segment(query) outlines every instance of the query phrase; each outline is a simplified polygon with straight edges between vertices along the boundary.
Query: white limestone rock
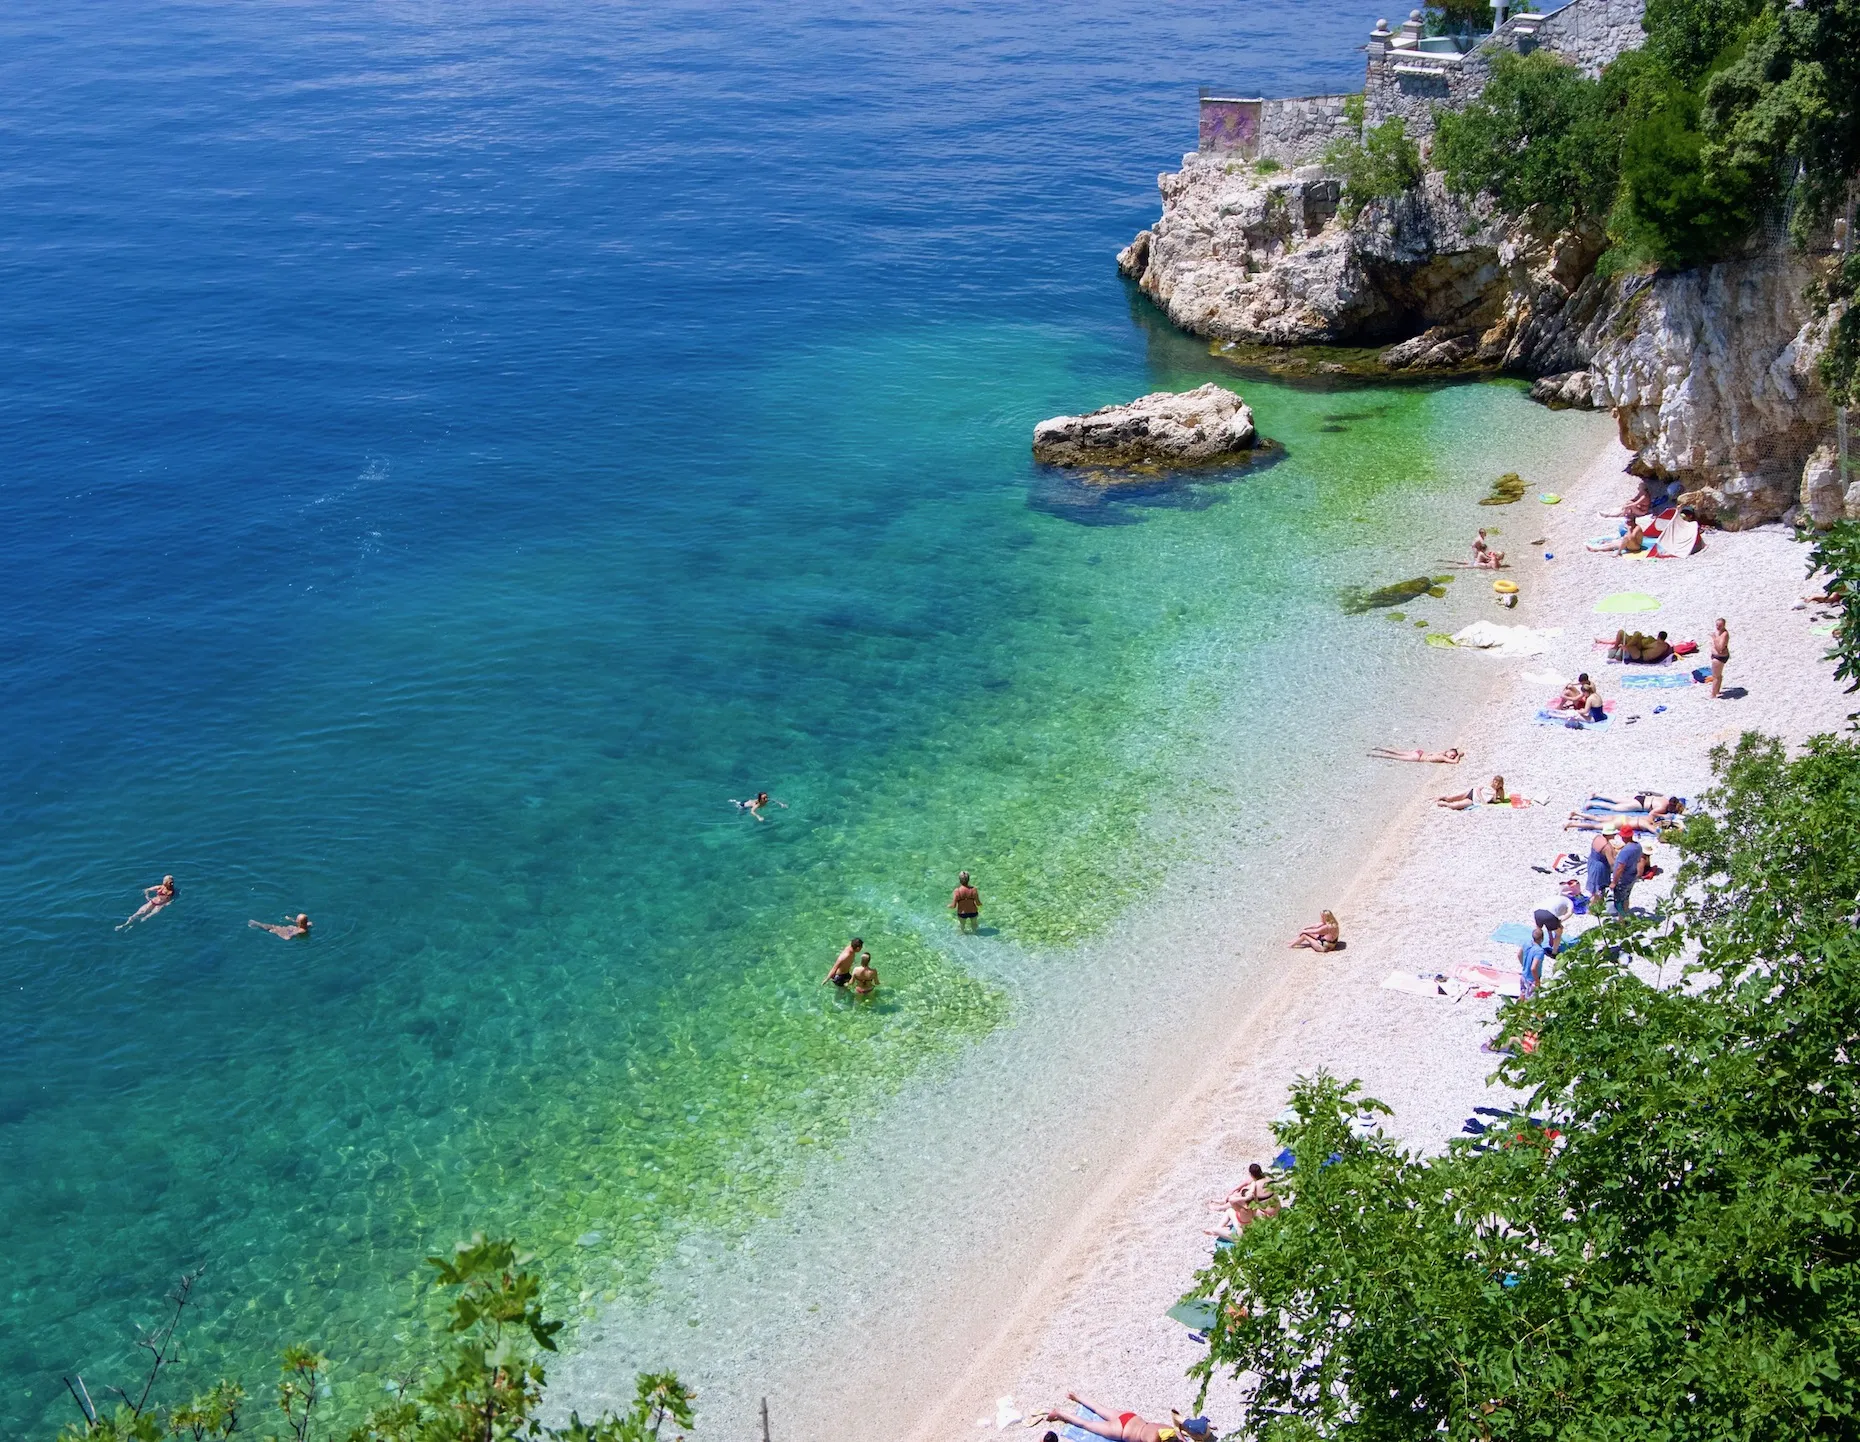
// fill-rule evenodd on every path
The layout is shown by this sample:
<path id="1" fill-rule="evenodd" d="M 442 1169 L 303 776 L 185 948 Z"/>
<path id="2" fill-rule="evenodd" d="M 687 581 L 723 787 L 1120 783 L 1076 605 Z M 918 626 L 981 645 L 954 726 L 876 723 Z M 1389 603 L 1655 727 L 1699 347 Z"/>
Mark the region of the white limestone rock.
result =
<path id="1" fill-rule="evenodd" d="M 1060 466 L 1129 467 L 1180 467 L 1214 463 L 1248 453 L 1257 443 L 1252 411 L 1235 393 L 1210 382 L 1190 392 L 1154 392 L 1127 404 L 1110 406 L 1084 415 L 1055 417 L 1041 422 L 1034 429 L 1033 452 L 1037 461 Z"/>

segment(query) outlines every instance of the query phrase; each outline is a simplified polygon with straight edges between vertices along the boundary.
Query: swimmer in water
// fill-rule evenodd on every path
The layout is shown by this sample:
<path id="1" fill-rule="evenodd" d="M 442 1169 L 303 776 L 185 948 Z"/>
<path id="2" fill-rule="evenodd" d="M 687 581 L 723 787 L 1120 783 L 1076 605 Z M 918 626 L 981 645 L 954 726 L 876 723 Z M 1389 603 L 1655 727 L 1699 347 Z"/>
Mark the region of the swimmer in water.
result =
<path id="1" fill-rule="evenodd" d="M 1440 752 L 1429 752 L 1419 748 L 1407 750 L 1378 746 L 1371 749 L 1367 754 L 1374 758 L 1416 762 L 1447 764 L 1458 764 L 1464 757 L 1464 752 L 1456 747 Z"/>
<path id="2" fill-rule="evenodd" d="M 155 914 L 173 901 L 177 894 L 174 878 L 170 875 L 162 878 L 161 883 L 144 889 L 144 902 L 138 910 L 114 929 L 120 931 Z"/>
<path id="3" fill-rule="evenodd" d="M 871 964 L 870 953 L 862 953 L 858 963 L 850 973 L 851 991 L 856 998 L 869 998 L 879 984 L 878 974 Z"/>
<path id="4" fill-rule="evenodd" d="M 850 983 L 855 965 L 863 947 L 862 938 L 855 936 L 837 957 L 822 983 L 844 988 Z"/>
<path id="5" fill-rule="evenodd" d="M 312 924 L 307 914 L 300 913 L 293 919 L 287 917 L 283 924 L 269 924 L 254 920 L 249 921 L 249 927 L 265 930 L 283 939 L 292 939 L 310 934 Z"/>
<path id="6" fill-rule="evenodd" d="M 786 803 L 772 799 L 769 793 L 761 791 L 751 800 L 732 800 L 732 804 L 736 805 L 740 811 L 747 812 L 760 822 L 768 819 L 761 814 L 762 807 L 772 804 L 788 809 Z"/>

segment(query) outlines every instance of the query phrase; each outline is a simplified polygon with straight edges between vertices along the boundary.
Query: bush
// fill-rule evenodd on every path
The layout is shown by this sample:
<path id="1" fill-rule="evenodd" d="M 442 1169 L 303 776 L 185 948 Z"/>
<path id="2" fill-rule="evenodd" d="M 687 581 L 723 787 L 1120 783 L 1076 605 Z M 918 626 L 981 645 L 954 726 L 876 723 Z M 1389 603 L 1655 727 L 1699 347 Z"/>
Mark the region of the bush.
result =
<path id="1" fill-rule="evenodd" d="M 1395 198 L 1420 184 L 1423 172 L 1418 148 L 1406 135 L 1404 122 L 1397 116 L 1367 131 L 1360 140 L 1344 139 L 1333 143 L 1324 153 L 1324 163 L 1342 179 L 1342 208 L 1348 218 L 1353 219 L 1370 201 Z"/>
<path id="2" fill-rule="evenodd" d="M 1622 242 L 1666 266 L 1684 268 L 1709 263 L 1736 252 L 1748 237 L 1759 216 L 1765 196 L 1762 177 L 1736 167 L 1713 163 L 1702 126 L 1700 97 L 1677 84 L 1667 73 L 1649 68 L 1649 74 L 1630 104 L 1631 116 L 1621 148 L 1619 200 L 1610 227 Z"/>
<path id="3" fill-rule="evenodd" d="M 1201 1276 L 1198 1293 L 1217 1303 L 1201 1378 L 1228 1370 L 1251 1391 L 1250 1427 L 1262 1437 L 1284 1423 L 1332 1439 L 1852 1438 L 1860 1421 L 1860 1075 L 1852 1061 L 1860 999 L 1860 937 L 1851 918 L 1860 881 L 1860 744 L 1823 736 L 1793 760 L 1780 741 L 1749 735 L 1712 758 L 1719 781 L 1688 825 L 1669 925 L 1610 920 L 1575 943 L 1557 977 L 1500 1014 L 1510 1054 L 1500 1073 L 1529 1094 L 1518 1116 L 1428 1159 L 1351 1128 L 1350 1118 L 1380 1110 L 1350 1083 L 1319 1075 L 1295 1086 L 1296 1121 L 1279 1131 L 1298 1164 L 1277 1186 L 1283 1210 L 1247 1229 Z M 1677 985 L 1649 985 L 1652 966 Z"/>
<path id="4" fill-rule="evenodd" d="M 1618 137 L 1605 110 L 1602 86 L 1547 51 L 1528 55 L 1502 54 L 1494 62 L 1491 78 L 1480 98 L 1460 112 L 1443 112 L 1438 119 L 1434 154 L 1451 188 L 1461 195 L 1484 193 L 1493 196 L 1502 210 L 1514 216 L 1539 205 L 1561 226 L 1581 217 L 1604 218 L 1612 207 L 1618 180 Z"/>
<path id="5" fill-rule="evenodd" d="M 409 1378 L 389 1405 L 375 1410 L 346 1437 L 351 1442 L 658 1442 L 663 1425 L 691 1426 L 694 1396 L 670 1373 L 637 1376 L 633 1406 L 623 1415 L 605 1414 L 589 1424 L 573 1414 L 566 1428 L 547 1427 L 537 1417 L 546 1378 L 541 1356 L 554 1350 L 562 1323 L 544 1317 L 540 1280 L 509 1240 L 488 1240 L 481 1234 L 456 1246 L 453 1256 L 428 1258 L 451 1302 L 444 1344 L 435 1347 L 423 1386 Z M 121 1390 L 122 1403 L 113 1414 L 101 1414 L 84 1398 L 85 1421 L 63 1431 L 59 1442 L 167 1442 L 175 1437 L 226 1442 L 241 1431 L 246 1392 L 226 1381 L 182 1406 L 167 1408 L 151 1400 L 157 1379 L 175 1360 L 177 1330 L 198 1273 L 183 1278 L 169 1323 L 142 1341 L 153 1362 L 140 1387 Z M 326 1357 L 297 1345 L 284 1351 L 274 1407 L 284 1419 L 284 1442 L 310 1442 L 320 1402 L 329 1392 Z"/>

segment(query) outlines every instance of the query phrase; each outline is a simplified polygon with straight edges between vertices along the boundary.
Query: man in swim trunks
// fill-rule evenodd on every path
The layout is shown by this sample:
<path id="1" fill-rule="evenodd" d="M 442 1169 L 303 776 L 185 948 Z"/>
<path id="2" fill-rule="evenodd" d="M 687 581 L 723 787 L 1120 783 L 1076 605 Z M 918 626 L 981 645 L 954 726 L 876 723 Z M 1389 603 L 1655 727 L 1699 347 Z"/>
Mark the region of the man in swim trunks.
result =
<path id="1" fill-rule="evenodd" d="M 1574 910 L 1568 897 L 1558 896 L 1548 906 L 1536 908 L 1533 914 L 1533 924 L 1544 932 L 1544 944 L 1548 953 L 1553 957 L 1560 952 L 1563 942 L 1563 922 Z"/>
<path id="2" fill-rule="evenodd" d="M 1719 699 L 1725 668 L 1730 658 L 1730 638 L 1725 618 L 1717 618 L 1710 642 L 1711 671 L 1710 676 L 1710 696 L 1714 699 Z"/>
<path id="3" fill-rule="evenodd" d="M 971 885 L 969 872 L 963 870 L 959 875 L 959 883 L 953 892 L 948 908 L 955 912 L 960 931 L 975 931 L 979 923 L 980 902 L 979 891 Z"/>
<path id="4" fill-rule="evenodd" d="M 1181 1438 L 1205 1439 L 1213 1435 L 1212 1426 L 1205 1417 L 1184 1419 L 1172 1411 L 1170 1424 L 1153 1423 L 1131 1411 L 1115 1412 L 1108 1408 L 1088 1402 L 1075 1392 L 1068 1392 L 1068 1399 L 1078 1404 L 1087 1415 L 1079 1415 L 1055 1408 L 1033 1418 L 1035 1424 L 1044 1421 L 1056 1422 L 1077 1427 L 1086 1432 L 1118 1442 L 1175 1442 Z"/>
<path id="5" fill-rule="evenodd" d="M 760 822 L 768 819 L 761 814 L 761 808 L 771 803 L 770 793 L 763 791 L 750 800 L 740 800 L 733 802 L 742 811 L 746 811 Z M 776 800 L 773 804 L 786 808 L 786 804 Z"/>
<path id="6" fill-rule="evenodd" d="M 844 988 L 850 983 L 855 965 L 863 947 L 862 938 L 855 936 L 837 957 L 822 983 Z"/>
<path id="7" fill-rule="evenodd" d="M 115 928 L 120 931 L 155 914 L 173 901 L 178 893 L 172 875 L 162 877 L 161 883 L 144 889 L 144 902 L 138 910 Z"/>
<path id="8" fill-rule="evenodd" d="M 249 921 L 249 927 L 265 930 L 283 939 L 292 939 L 308 935 L 311 929 L 311 922 L 307 915 L 300 913 L 293 919 L 287 917 L 283 924 L 269 924 L 254 920 Z"/>

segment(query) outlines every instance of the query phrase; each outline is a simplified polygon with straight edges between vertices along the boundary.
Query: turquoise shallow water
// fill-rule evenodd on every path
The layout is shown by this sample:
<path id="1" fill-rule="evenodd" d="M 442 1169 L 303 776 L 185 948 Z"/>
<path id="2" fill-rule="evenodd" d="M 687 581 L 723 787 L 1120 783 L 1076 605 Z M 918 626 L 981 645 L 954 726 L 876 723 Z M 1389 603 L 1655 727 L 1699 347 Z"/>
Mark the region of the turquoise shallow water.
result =
<path id="1" fill-rule="evenodd" d="M 1410 625 L 1340 617 L 1339 588 L 1414 573 L 1448 500 L 1478 493 L 1502 438 L 1554 426 L 1508 386 L 1321 392 L 1235 378 L 1129 297 L 1108 257 L 1153 212 L 1152 178 L 1192 134 L 1192 84 L 1239 74 L 1280 90 L 1347 84 L 1357 22 L 1311 6 L 1258 12 L 1270 64 L 1228 53 L 1226 8 L 1137 20 L 1086 6 L 858 10 L 349 7 L 105 6 L 77 27 L 62 10 L 16 6 L 0 24 L 0 254 L 14 299 L 0 334 L 3 681 L 10 762 L 0 783 L 0 1234 L 11 1264 L 0 1325 L 0 1432 L 16 1436 L 63 1416 L 62 1372 L 110 1378 L 175 1270 L 206 1264 L 188 1369 L 260 1375 L 276 1343 L 306 1337 L 341 1357 L 344 1397 L 364 1399 L 400 1356 L 419 1257 L 477 1226 L 521 1232 L 563 1298 L 637 1286 L 688 1228 L 738 1225 L 779 1206 L 796 1170 L 921 1069 L 1013 1016 L 1013 982 L 949 947 L 943 904 L 956 866 L 978 871 L 993 932 L 1030 965 L 1061 967 L 1195 842 L 1153 818 L 1197 812 L 1211 719 L 1233 709 L 1222 681 L 1271 646 L 1347 661 L 1417 644 Z M 1244 476 L 1109 498 L 1038 473 L 1026 455 L 1035 419 L 1217 375 L 1241 385 L 1285 459 Z M 887 982 L 881 1003 L 854 1010 L 816 984 L 839 941 L 862 929 Z M 111 930 L 164 871 L 182 897 L 145 927 Z M 287 945 L 246 926 L 291 909 L 316 918 L 314 939 Z M 761 785 L 789 804 L 759 826 L 727 803 Z"/>

